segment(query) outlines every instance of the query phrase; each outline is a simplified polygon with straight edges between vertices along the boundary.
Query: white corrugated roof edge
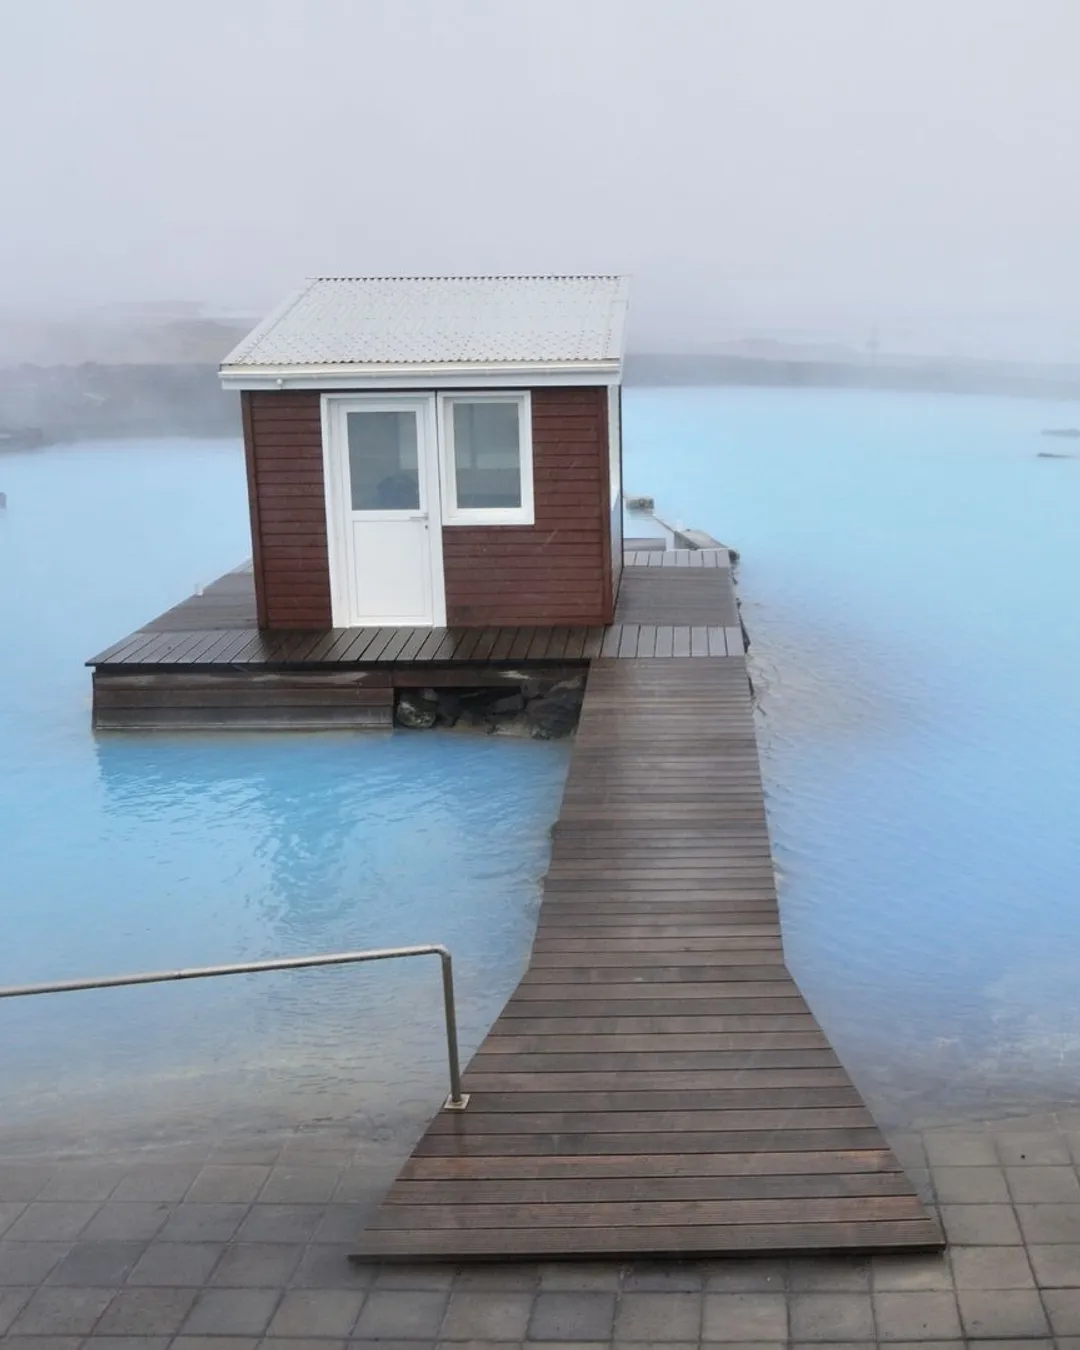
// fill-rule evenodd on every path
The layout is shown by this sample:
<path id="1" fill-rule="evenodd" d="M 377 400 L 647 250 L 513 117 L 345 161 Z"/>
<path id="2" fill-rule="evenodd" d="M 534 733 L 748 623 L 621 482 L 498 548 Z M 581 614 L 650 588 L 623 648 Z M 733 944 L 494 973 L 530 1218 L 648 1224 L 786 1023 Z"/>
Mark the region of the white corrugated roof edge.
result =
<path id="1" fill-rule="evenodd" d="M 617 378 L 624 353 L 630 278 L 623 274 L 566 274 L 508 274 L 345 276 L 319 276 L 308 280 L 262 320 L 226 357 L 219 368 L 224 383 L 241 388 L 246 378 L 276 383 L 279 388 L 301 379 L 304 387 L 314 387 L 322 374 L 336 383 L 349 374 L 366 375 L 372 383 L 383 373 L 405 382 L 413 374 L 430 378 L 443 374 L 489 374 L 502 380 L 532 374 L 552 378 L 562 371 L 576 371 L 581 377 L 592 373 Z M 557 291 L 564 282 L 610 282 L 610 292 L 604 299 L 603 337 L 596 327 L 593 334 L 600 348 L 586 359 L 578 355 L 539 358 L 410 360 L 397 358 L 337 359 L 321 354 L 309 361 L 293 357 L 270 362 L 258 359 L 257 350 L 275 330 L 288 330 L 289 315 L 316 290 L 339 283 L 369 283 L 376 287 L 400 282 L 410 289 L 428 284 L 523 283 L 526 287 L 549 281 Z M 596 309 L 596 295 L 583 298 Z"/>

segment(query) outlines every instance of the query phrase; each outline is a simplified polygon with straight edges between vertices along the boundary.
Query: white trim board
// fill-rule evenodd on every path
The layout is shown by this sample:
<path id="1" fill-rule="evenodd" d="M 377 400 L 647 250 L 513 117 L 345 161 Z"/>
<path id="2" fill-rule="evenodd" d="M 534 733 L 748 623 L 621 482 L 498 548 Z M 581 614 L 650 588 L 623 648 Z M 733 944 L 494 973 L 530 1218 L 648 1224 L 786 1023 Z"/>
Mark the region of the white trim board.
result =
<path id="1" fill-rule="evenodd" d="M 412 389 L 421 390 L 505 388 L 519 390 L 530 387 L 619 385 L 621 381 L 621 361 L 598 361 L 591 362 L 497 365 L 340 365 L 304 367 L 296 366 L 269 367 L 249 366 L 219 367 L 219 377 L 224 388 L 242 390 L 305 390 L 325 392 L 368 391 Z"/>

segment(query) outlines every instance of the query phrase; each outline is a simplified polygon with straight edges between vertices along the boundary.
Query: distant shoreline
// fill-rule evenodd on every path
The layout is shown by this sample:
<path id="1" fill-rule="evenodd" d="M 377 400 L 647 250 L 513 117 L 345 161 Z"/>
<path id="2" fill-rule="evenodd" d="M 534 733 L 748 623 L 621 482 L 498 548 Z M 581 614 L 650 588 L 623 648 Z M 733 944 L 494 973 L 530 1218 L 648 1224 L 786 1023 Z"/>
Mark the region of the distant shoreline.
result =
<path id="1" fill-rule="evenodd" d="M 176 436 L 199 438 L 240 437 L 239 401 L 220 387 L 216 364 L 192 363 L 99 364 L 0 367 L 0 454 L 83 440 Z M 625 360 L 625 384 L 631 388 L 696 387 L 822 388 L 988 395 L 1080 401 L 1080 368 L 1064 366 L 1025 366 L 986 362 L 949 362 L 911 358 L 868 361 L 786 359 L 740 355 L 631 353 Z"/>
<path id="2" fill-rule="evenodd" d="M 864 361 L 766 357 L 724 354 L 629 354 L 625 363 L 626 384 L 639 387 L 699 387 L 732 386 L 790 388 L 837 388 L 949 393 L 1080 400 L 1080 367 L 1035 365 L 980 361 L 947 361 L 929 358 L 882 358 Z"/>

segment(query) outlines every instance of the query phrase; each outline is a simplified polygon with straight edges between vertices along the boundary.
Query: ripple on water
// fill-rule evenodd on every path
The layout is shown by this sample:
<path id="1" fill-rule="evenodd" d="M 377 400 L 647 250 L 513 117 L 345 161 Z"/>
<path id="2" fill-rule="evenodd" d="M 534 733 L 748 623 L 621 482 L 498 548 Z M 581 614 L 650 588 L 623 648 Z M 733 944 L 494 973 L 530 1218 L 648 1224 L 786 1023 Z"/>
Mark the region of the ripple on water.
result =
<path id="1" fill-rule="evenodd" d="M 568 757 L 567 746 L 436 734 L 91 736 L 85 657 L 243 558 L 247 543 L 242 454 L 234 444 L 176 442 L 142 447 L 73 446 L 0 460 L 10 506 L 0 521 L 0 730 L 5 750 L 0 776 L 0 854 L 3 858 L 5 942 L 0 949 L 0 982 L 13 982 L 378 946 L 444 941 L 455 955 L 463 1052 L 473 1049 L 501 1007 L 526 960 Z M 160 1140 L 251 1125 L 289 1127 L 315 1119 L 349 1119 L 366 1137 L 400 1142 L 418 1131 L 447 1088 L 438 961 L 427 960 L 63 996 L 1 1004 L 0 1073 L 6 1089 L 2 1149 L 135 1138 Z M 12 635 L 35 635 L 34 659 Z M 151 508 L 160 513 L 152 533 L 143 520 Z"/>
<path id="2" fill-rule="evenodd" d="M 1035 401 L 810 390 L 670 390 L 632 392 L 625 407 L 627 476 L 668 515 L 690 519 L 741 550 L 740 591 L 749 632 L 770 823 L 780 872 L 785 943 L 790 965 L 832 1040 L 883 1119 L 1004 1111 L 1077 1100 L 1080 1079 L 1080 996 L 1074 975 L 1080 944 L 1080 628 L 1071 620 L 1080 583 L 1080 476 L 1036 459 L 1040 430 L 1068 414 Z"/>

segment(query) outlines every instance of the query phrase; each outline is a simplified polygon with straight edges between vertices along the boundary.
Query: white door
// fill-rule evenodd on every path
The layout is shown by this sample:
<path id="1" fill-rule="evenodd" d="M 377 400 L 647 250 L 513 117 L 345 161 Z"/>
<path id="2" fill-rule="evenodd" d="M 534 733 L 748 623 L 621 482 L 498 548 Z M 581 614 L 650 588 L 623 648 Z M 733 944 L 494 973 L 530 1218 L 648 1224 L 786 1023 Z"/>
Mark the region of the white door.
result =
<path id="1" fill-rule="evenodd" d="M 372 395 L 324 398 L 323 428 L 333 619 L 335 626 L 442 626 L 445 622 L 435 405 L 434 395 L 406 396 Z"/>

